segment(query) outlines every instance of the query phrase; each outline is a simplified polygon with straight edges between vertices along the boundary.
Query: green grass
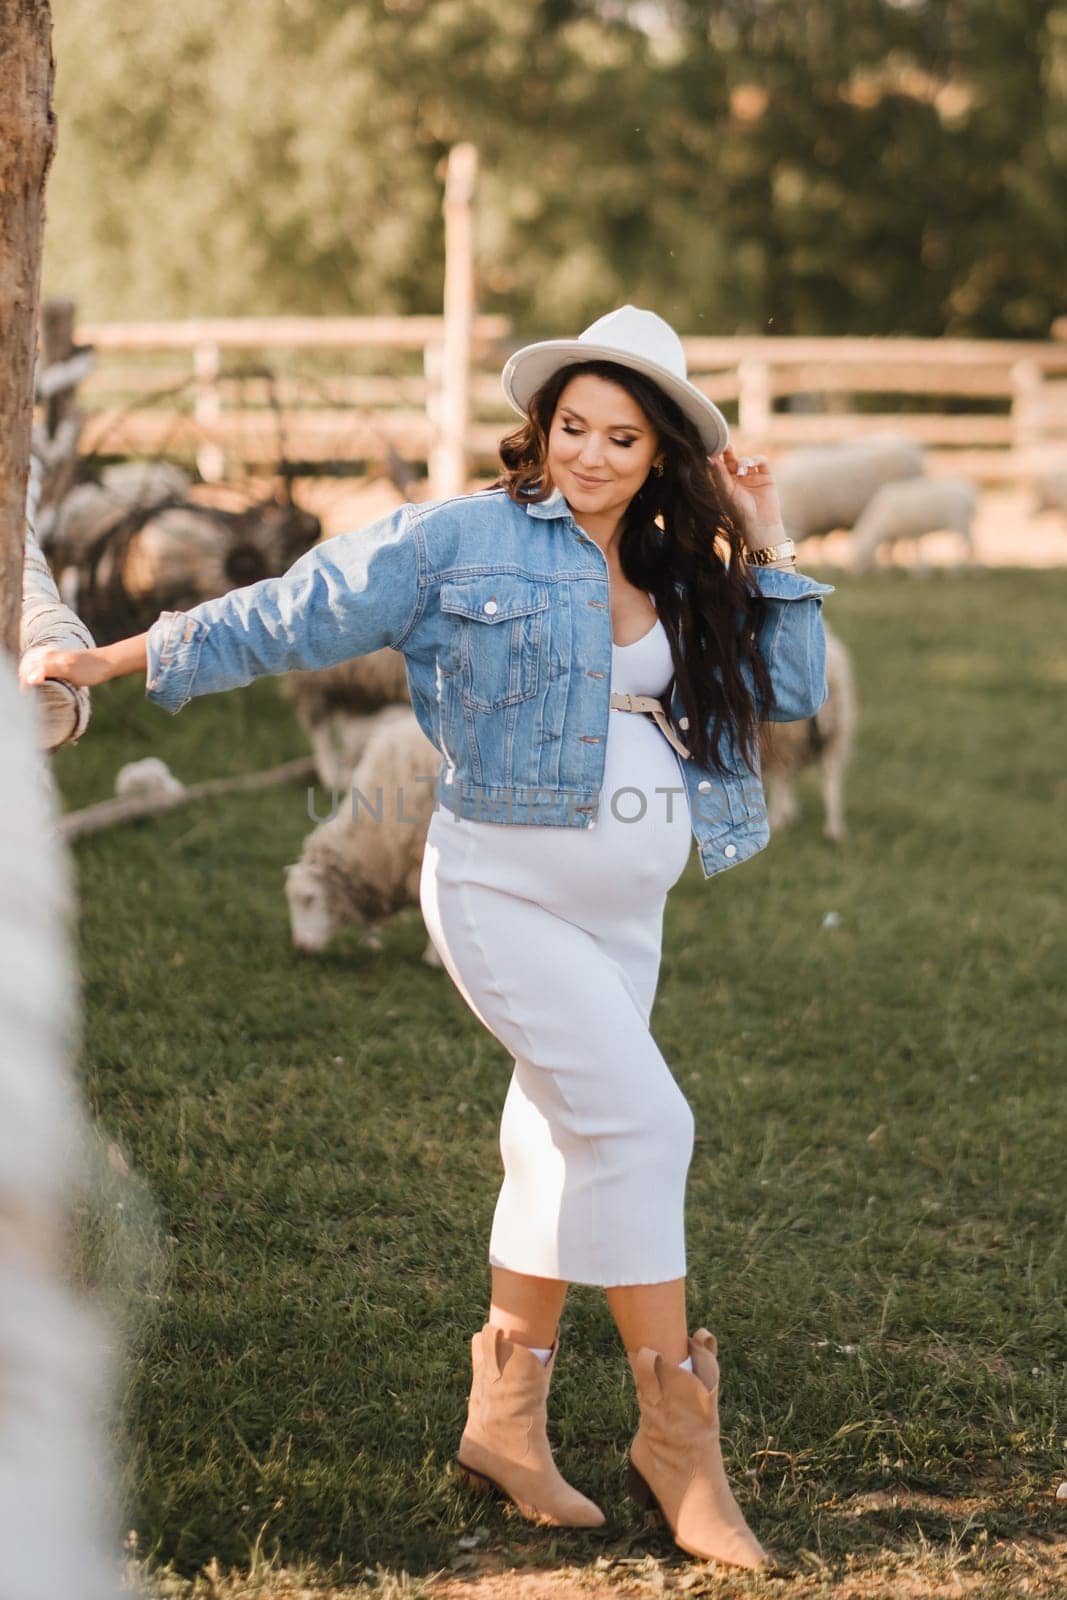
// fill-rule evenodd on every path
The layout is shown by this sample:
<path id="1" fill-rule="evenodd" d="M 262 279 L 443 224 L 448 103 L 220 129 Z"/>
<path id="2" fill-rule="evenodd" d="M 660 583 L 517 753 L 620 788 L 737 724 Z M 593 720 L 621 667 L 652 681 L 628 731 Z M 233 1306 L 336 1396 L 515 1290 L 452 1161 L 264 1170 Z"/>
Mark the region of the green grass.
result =
<path id="1" fill-rule="evenodd" d="M 1031 1549 L 1029 1572 L 1067 1517 L 1052 1495 L 1067 1470 L 1064 1412 L 1063 819 L 1062 638 L 1067 573 L 1003 570 L 915 579 L 841 577 L 824 614 L 853 652 L 862 714 L 847 792 L 848 843 L 827 843 L 813 774 L 801 783 L 804 818 L 744 868 L 704 881 L 695 854 L 669 903 L 654 1030 L 698 1117 L 688 1212 L 691 1321 L 719 1335 L 730 1470 L 755 1527 L 820 1585 L 895 1564 L 934 1577 L 956 1567 L 998 1594 L 1007 1550 Z M 550 1412 L 562 1468 L 609 1512 L 599 1534 L 547 1534 L 466 1495 L 449 1470 L 469 1385 L 468 1339 L 485 1317 L 488 1233 L 500 1172 L 496 1133 L 510 1063 L 443 975 L 418 960 L 426 939 L 417 908 L 393 922 L 378 953 L 347 931 L 324 958 L 291 949 L 281 873 L 310 827 L 301 786 L 219 798 L 90 838 L 76 846 L 84 1000 L 84 1084 L 104 1139 L 119 1143 L 133 1172 L 102 1183 L 95 1259 L 121 1295 L 132 1334 L 121 1430 L 127 1519 L 142 1555 L 190 1578 L 214 1557 L 223 1571 L 275 1560 L 356 1583 L 372 1570 L 422 1576 L 457 1559 L 457 1537 L 475 1527 L 500 1559 L 594 1567 L 615 1584 L 647 1556 L 667 1587 L 693 1568 L 622 1496 L 624 1456 L 636 1417 L 628 1370 L 600 1292 L 579 1286 L 569 1296 Z M 267 766 L 303 752 L 302 739 L 274 681 L 196 703 L 169 719 L 132 679 L 96 692 L 90 732 L 54 764 L 68 806 L 105 797 L 122 762 L 157 753 L 184 781 Z"/>

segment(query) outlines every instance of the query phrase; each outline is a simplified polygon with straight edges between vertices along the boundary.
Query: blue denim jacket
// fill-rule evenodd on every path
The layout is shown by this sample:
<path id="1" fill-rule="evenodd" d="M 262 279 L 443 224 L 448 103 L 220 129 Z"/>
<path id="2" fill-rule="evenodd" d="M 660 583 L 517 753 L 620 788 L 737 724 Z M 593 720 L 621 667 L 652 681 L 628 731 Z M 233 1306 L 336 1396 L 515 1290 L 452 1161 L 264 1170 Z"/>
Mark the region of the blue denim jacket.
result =
<path id="1" fill-rule="evenodd" d="M 180 612 L 164 611 L 148 631 L 147 696 L 172 713 L 180 711 L 192 697 L 243 686 L 259 675 L 325 668 L 387 646 L 403 652 L 412 706 L 421 728 L 443 756 L 435 793 L 442 804 L 458 814 L 487 821 L 593 827 L 599 803 L 609 716 L 612 633 L 607 562 L 602 550 L 576 523 L 559 489 L 543 502 L 519 505 L 499 489 L 427 504 L 406 504 L 368 527 L 336 535 L 304 554 L 282 577 L 266 579 Z M 774 721 L 812 716 L 827 696 L 821 601 L 834 588 L 790 570 L 753 569 L 760 589 L 771 600 L 757 640 L 777 696 Z M 726 777 L 678 755 L 680 797 L 684 788 L 705 878 L 740 863 L 767 845 L 769 834 L 763 788 L 730 739 L 723 752 L 730 770 Z M 675 686 L 669 712 L 685 741 L 684 707 Z"/>

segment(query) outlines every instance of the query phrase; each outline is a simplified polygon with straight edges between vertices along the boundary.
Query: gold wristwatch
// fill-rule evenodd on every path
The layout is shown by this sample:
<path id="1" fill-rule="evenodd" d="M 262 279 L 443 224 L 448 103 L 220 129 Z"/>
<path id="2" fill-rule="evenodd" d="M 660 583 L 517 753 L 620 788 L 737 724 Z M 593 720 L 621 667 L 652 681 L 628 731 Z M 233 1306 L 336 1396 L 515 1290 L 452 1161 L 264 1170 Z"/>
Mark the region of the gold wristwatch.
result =
<path id="1" fill-rule="evenodd" d="M 749 563 L 758 566 L 767 566 L 780 561 L 789 560 L 795 561 L 796 553 L 795 541 L 791 538 L 787 538 L 782 542 L 772 546 L 755 549 L 746 549 L 746 558 Z"/>

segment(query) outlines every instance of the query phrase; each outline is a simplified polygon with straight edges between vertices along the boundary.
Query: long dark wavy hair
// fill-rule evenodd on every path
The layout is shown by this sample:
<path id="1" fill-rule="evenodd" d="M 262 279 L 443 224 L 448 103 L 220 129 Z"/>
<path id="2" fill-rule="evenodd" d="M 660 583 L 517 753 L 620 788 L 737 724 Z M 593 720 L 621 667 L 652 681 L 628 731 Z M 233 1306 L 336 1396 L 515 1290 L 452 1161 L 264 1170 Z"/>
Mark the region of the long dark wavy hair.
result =
<path id="1" fill-rule="evenodd" d="M 519 503 L 544 501 L 552 491 L 546 468 L 549 430 L 562 392 L 573 378 L 587 373 L 619 385 L 634 399 L 657 434 L 663 461 L 662 476 L 651 471 L 626 510 L 618 546 L 621 569 L 630 583 L 651 594 L 669 639 L 677 686 L 689 721 L 686 744 L 696 762 L 724 774 L 730 770 L 718 747 L 725 726 L 749 768 L 755 774 L 759 722 L 774 705 L 769 671 L 755 644 L 766 603 L 745 561 L 742 529 L 715 485 L 703 443 L 694 424 L 652 379 L 610 361 L 588 361 L 561 368 L 538 389 L 529 403 L 528 420 L 500 442 L 504 472 L 495 485 Z M 748 662 L 759 705 L 748 690 L 740 669 Z"/>

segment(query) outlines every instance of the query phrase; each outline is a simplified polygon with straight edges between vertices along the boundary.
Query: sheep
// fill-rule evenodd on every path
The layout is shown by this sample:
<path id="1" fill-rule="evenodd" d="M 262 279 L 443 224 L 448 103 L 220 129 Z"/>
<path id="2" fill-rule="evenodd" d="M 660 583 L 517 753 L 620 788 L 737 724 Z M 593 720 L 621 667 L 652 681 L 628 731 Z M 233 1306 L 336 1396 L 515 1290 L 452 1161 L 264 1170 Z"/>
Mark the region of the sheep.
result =
<path id="1" fill-rule="evenodd" d="M 51 520 L 41 538 L 42 545 L 53 566 L 61 569 L 78 561 L 104 527 L 109 516 L 116 518 L 124 511 L 138 507 L 150 507 L 181 499 L 191 486 L 192 479 L 180 469 L 165 462 L 131 462 L 114 463 L 104 469 L 99 480 L 87 480 L 74 485 L 51 510 Z"/>
<path id="2" fill-rule="evenodd" d="M 293 705 L 296 717 L 310 744 L 320 782 L 330 790 L 344 790 L 350 785 L 355 767 L 376 724 L 376 716 L 384 706 L 409 705 L 407 678 L 403 654 L 388 647 L 323 670 L 290 673 L 281 681 L 281 692 Z"/>
<path id="3" fill-rule="evenodd" d="M 322 529 L 318 518 L 294 504 L 286 487 L 238 512 L 203 504 L 171 492 L 163 499 L 137 498 L 137 480 L 118 478 L 116 487 L 90 482 L 77 485 L 59 505 L 46 549 L 64 601 L 82 616 L 104 644 L 147 624 L 163 609 L 181 609 L 283 571 L 318 540 Z M 169 479 L 155 474 L 143 480 L 144 495 L 163 488 Z"/>
<path id="4" fill-rule="evenodd" d="M 306 838 L 299 861 L 284 868 L 293 944 L 303 952 L 320 953 L 343 925 L 374 922 L 410 905 L 418 905 L 422 861 L 429 820 L 434 808 L 441 755 L 422 732 L 412 711 L 393 706 L 380 713 L 354 773 L 346 803 Z M 431 940 L 422 957 L 430 966 L 442 965 Z M 372 935 L 366 942 L 376 948 L 380 942 Z"/>
<path id="5" fill-rule="evenodd" d="M 824 835 L 839 843 L 845 834 L 842 782 L 844 770 L 850 759 L 856 715 L 856 696 L 849 652 L 840 639 L 826 626 L 826 658 L 828 697 L 813 718 L 783 723 L 761 723 L 759 745 L 763 779 L 767 795 L 768 821 L 772 832 L 791 823 L 799 812 L 793 780 L 806 765 L 818 763 L 824 806 Z"/>
<path id="6" fill-rule="evenodd" d="M 775 463 L 774 476 L 786 532 L 797 541 L 810 537 L 852 527 L 877 489 L 887 482 L 912 478 L 924 473 L 924 457 L 922 447 L 904 436 L 885 434 L 833 445 L 806 448 L 787 453 Z"/>
<path id="7" fill-rule="evenodd" d="M 970 480 L 960 477 L 919 478 L 885 484 L 877 490 L 855 525 L 850 543 L 852 571 L 859 573 L 874 570 L 879 548 L 901 539 L 917 539 L 925 534 L 948 530 L 958 533 L 964 542 L 968 559 L 974 564 L 976 556 L 971 524 L 977 504 L 977 490 Z M 923 565 L 917 556 L 917 567 Z"/>
<path id="8" fill-rule="evenodd" d="M 186 471 L 165 460 L 150 459 L 144 460 L 131 459 L 106 465 L 100 472 L 100 484 L 116 501 L 128 506 L 157 504 L 172 497 L 182 497 L 192 485 L 193 479 Z"/>
<path id="9" fill-rule="evenodd" d="M 114 463 L 102 469 L 98 480 L 83 478 L 66 486 L 47 456 L 47 441 L 39 437 L 39 430 L 35 429 L 34 456 L 39 462 L 40 477 L 39 492 L 41 501 L 36 524 L 42 548 L 54 562 L 54 543 L 79 539 L 79 526 L 88 518 L 95 521 L 105 496 L 114 507 L 130 508 L 140 505 L 151 505 L 184 496 L 191 487 L 193 479 L 179 467 L 162 460 L 127 461 Z M 75 463 L 75 471 L 82 472 L 83 464 Z"/>
<path id="10" fill-rule="evenodd" d="M 123 765 L 116 776 L 115 793 L 118 798 L 147 795 L 180 795 L 186 793 L 186 786 L 175 776 L 161 759 L 156 757 L 148 757 Z"/>

